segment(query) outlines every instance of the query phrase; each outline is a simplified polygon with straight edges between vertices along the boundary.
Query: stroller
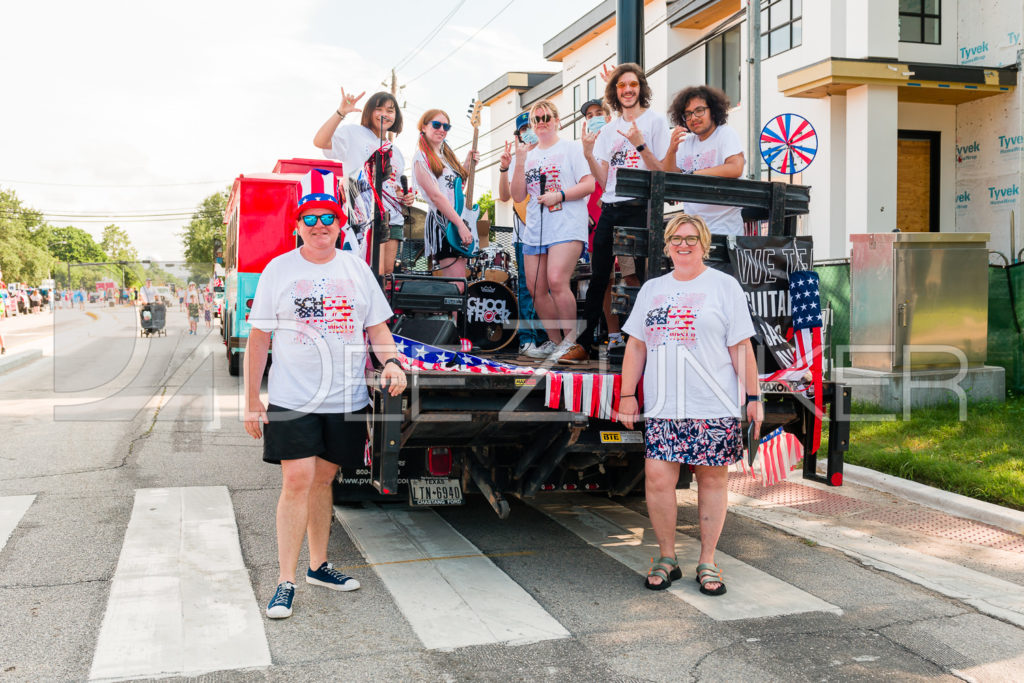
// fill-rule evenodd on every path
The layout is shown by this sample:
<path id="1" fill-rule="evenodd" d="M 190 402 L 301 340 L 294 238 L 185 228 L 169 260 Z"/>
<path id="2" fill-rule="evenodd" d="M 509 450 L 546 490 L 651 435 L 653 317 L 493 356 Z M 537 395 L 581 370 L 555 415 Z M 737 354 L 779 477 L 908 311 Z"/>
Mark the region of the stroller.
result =
<path id="1" fill-rule="evenodd" d="M 154 335 L 166 335 L 165 325 L 166 321 L 166 306 L 162 303 L 143 304 L 140 310 L 140 320 L 141 324 L 140 337 Z"/>

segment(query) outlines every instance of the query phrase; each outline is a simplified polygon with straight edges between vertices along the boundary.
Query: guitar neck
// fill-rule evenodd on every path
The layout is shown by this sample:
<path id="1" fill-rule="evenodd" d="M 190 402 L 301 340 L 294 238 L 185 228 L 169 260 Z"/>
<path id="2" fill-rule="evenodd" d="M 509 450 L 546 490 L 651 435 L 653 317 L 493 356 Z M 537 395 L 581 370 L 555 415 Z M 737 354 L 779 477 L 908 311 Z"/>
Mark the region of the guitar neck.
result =
<path id="1" fill-rule="evenodd" d="M 474 184 L 476 167 L 476 163 L 473 159 L 477 151 L 479 127 L 474 126 L 474 130 L 472 146 L 470 156 L 470 162 L 468 172 L 468 177 L 466 185 L 465 200 L 465 206 L 471 210 L 473 204 Z"/>

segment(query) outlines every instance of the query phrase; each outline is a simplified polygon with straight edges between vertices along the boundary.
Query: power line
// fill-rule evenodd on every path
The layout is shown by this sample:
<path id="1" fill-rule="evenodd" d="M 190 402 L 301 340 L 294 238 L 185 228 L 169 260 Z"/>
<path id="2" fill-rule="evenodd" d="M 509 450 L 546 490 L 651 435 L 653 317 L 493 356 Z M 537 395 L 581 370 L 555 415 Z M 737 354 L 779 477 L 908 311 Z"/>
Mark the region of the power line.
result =
<path id="1" fill-rule="evenodd" d="M 511 0 L 506 4 L 500 10 L 485 23 L 478 28 L 474 33 L 444 57 L 426 70 L 410 80 L 405 84 L 407 85 L 414 82 L 431 71 L 451 57 L 463 47 L 475 38 L 480 32 L 496 19 L 509 7 L 516 1 Z"/>
<path id="2" fill-rule="evenodd" d="M 190 186 L 216 184 L 226 184 L 231 181 L 219 180 L 196 181 L 173 183 L 151 184 L 93 184 L 61 183 L 34 181 L 7 179 L 0 179 L 0 183 L 64 187 L 101 188 L 142 188 L 165 187 Z"/>
<path id="3" fill-rule="evenodd" d="M 442 20 L 436 27 L 432 30 L 404 57 L 393 67 L 393 71 L 403 67 L 419 54 L 426 46 L 443 28 L 457 12 L 465 2 L 467 0 L 460 0 L 452 10 Z"/>

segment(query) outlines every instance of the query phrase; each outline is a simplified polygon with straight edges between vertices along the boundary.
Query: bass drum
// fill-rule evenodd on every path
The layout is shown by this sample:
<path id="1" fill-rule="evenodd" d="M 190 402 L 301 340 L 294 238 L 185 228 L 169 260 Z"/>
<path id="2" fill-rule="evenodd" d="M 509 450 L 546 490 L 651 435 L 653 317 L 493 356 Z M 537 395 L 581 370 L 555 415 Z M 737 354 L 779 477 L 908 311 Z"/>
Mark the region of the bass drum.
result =
<path id="1" fill-rule="evenodd" d="M 505 347 L 515 338 L 519 322 L 519 313 L 517 299 L 511 290 L 503 284 L 486 280 L 472 282 L 467 288 L 466 315 L 466 336 L 472 342 L 474 350 L 489 351 L 496 351 Z"/>

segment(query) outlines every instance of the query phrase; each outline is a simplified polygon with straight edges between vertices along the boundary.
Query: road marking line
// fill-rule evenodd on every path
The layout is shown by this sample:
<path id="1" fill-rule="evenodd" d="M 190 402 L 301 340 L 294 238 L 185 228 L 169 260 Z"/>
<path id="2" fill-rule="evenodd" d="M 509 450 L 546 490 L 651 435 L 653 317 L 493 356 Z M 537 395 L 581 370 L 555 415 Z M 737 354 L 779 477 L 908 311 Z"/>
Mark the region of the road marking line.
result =
<path id="1" fill-rule="evenodd" d="M 378 566 L 400 564 L 432 562 L 457 559 L 474 558 L 482 556 L 488 558 L 523 556 L 535 555 L 535 551 L 515 551 L 511 552 L 482 554 L 478 553 L 440 557 L 428 557 L 369 564 L 351 565 L 335 568 L 347 571 L 371 568 Z"/>
<path id="2" fill-rule="evenodd" d="M 744 501 L 744 505 L 730 508 L 735 512 L 827 547 L 833 548 L 870 566 L 891 573 L 943 595 L 959 600 L 982 612 L 1024 628 L 1024 587 L 890 542 L 861 531 L 801 517 L 792 512 L 757 506 L 756 500 L 730 493 L 730 498 Z"/>
<path id="3" fill-rule="evenodd" d="M 0 497 L 0 551 L 2 551 L 14 530 L 35 499 L 35 495 Z"/>
<path id="4" fill-rule="evenodd" d="M 270 666 L 271 660 L 262 619 L 241 554 L 232 502 L 225 486 L 148 489 L 138 489 L 113 581 L 91 669 L 90 679 L 118 679 L 200 674 L 220 670 Z"/>
<path id="5" fill-rule="evenodd" d="M 683 573 L 683 577 L 666 590 L 715 620 L 722 621 L 777 616 L 818 611 L 842 614 L 841 609 L 718 550 L 715 555 L 729 591 L 723 596 L 706 596 L 700 593 L 693 572 L 699 557 L 700 541 L 677 532 L 676 554 Z M 652 560 L 660 555 L 650 519 L 617 503 L 593 501 L 569 494 L 549 494 L 535 500 L 527 502 L 579 537 L 643 576 L 648 573 Z"/>
<path id="6" fill-rule="evenodd" d="M 521 587 L 432 510 L 384 509 L 374 506 L 362 508 L 335 507 L 335 515 L 390 592 L 397 606 L 426 649 L 448 649 L 492 643 L 519 645 L 569 637 L 569 633 Z M 444 562 L 421 562 L 427 558 L 452 558 Z"/>

